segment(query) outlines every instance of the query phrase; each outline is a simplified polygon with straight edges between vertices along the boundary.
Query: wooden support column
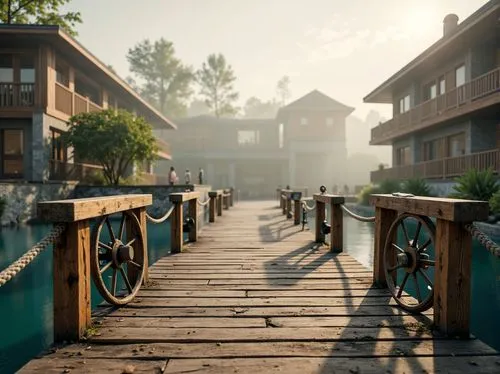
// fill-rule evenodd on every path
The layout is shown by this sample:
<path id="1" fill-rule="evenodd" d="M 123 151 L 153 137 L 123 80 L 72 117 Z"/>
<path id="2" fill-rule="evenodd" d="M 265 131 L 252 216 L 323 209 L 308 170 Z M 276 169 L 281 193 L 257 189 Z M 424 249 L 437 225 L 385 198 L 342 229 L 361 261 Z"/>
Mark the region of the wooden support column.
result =
<path id="1" fill-rule="evenodd" d="M 215 222 L 216 209 L 217 203 L 217 192 L 215 191 L 210 191 L 209 194 L 210 201 L 209 204 L 209 222 L 213 223 L 214 222 Z"/>
<path id="2" fill-rule="evenodd" d="M 471 279 L 471 262 L 472 238 L 469 232 L 463 228 L 463 224 L 441 219 L 437 219 L 435 251 L 436 261 L 434 280 L 434 324 L 444 333 L 449 336 L 457 336 L 468 339 L 469 334 Z"/>
<path id="3" fill-rule="evenodd" d="M 291 217 L 292 205 L 292 201 L 290 197 L 287 196 L 286 205 L 286 219 L 292 218 Z"/>
<path id="4" fill-rule="evenodd" d="M 224 210 L 229 210 L 229 198 L 228 191 L 226 190 L 224 190 L 223 197 L 223 206 Z"/>
<path id="5" fill-rule="evenodd" d="M 313 197 L 316 203 L 316 243 L 325 243 L 325 235 L 320 231 L 326 215 L 325 208 L 328 204 L 330 208 L 330 219 L 331 231 L 330 250 L 333 252 L 340 253 L 343 249 L 343 217 L 341 205 L 345 203 L 345 198 L 342 196 L 326 194 L 314 194 Z"/>
<path id="6" fill-rule="evenodd" d="M 53 262 L 53 286 L 54 342 L 73 341 L 81 339 L 91 324 L 90 291 L 91 278 L 90 267 L 90 232 L 89 219 L 70 223 L 58 242 L 54 245 Z"/>
<path id="7" fill-rule="evenodd" d="M 174 209 L 171 216 L 171 253 L 181 253 L 183 248 L 183 206 L 182 202 L 173 202 L 174 205 Z"/>
<path id="8" fill-rule="evenodd" d="M 222 216 L 222 210 L 223 212 L 222 205 L 222 194 L 218 194 L 217 199 L 217 216 Z"/>
<path id="9" fill-rule="evenodd" d="M 148 267 L 148 259 L 147 236 L 147 224 L 146 211 L 145 207 L 133 209 L 132 213 L 135 214 L 138 219 L 141 226 L 142 233 L 144 241 L 143 245 L 145 249 L 144 258 L 145 269 L 144 274 L 143 285 L 149 280 Z M 130 280 L 132 284 L 135 284 L 137 278 L 140 270 L 133 266 L 128 266 L 128 275 Z M 127 219 L 127 241 L 130 241 L 137 236 L 132 230 L 133 225 Z M 137 263 L 141 263 L 143 254 L 139 251 L 134 251 L 135 255 L 136 255 L 135 260 Z M 136 241 L 132 245 L 135 249 L 139 247 L 140 243 Z"/>
<path id="10" fill-rule="evenodd" d="M 234 205 L 234 188 L 232 187 L 230 189 L 229 204 L 232 208 Z"/>
<path id="11" fill-rule="evenodd" d="M 282 209 L 282 214 L 285 215 L 286 215 L 286 199 L 282 194 L 281 198 L 281 202 L 280 205 Z"/>
<path id="12" fill-rule="evenodd" d="M 299 225 L 301 220 L 301 210 L 302 204 L 300 200 L 295 200 L 294 203 L 294 223 L 295 225 Z"/>
<path id="13" fill-rule="evenodd" d="M 386 240 L 387 240 L 390 227 L 397 217 L 397 211 L 378 207 L 375 207 L 375 221 L 374 244 L 373 278 L 373 283 L 380 287 L 387 287 L 384 270 L 384 260 L 383 253 Z"/>
<path id="14" fill-rule="evenodd" d="M 197 200 L 195 199 L 191 199 L 188 203 L 188 213 L 189 217 L 193 218 L 195 222 L 194 226 L 191 228 L 188 234 L 188 238 L 190 242 L 196 242 L 197 240 L 198 226 L 198 214 L 197 216 L 198 207 Z"/>
<path id="15" fill-rule="evenodd" d="M 322 234 L 321 229 L 322 224 L 325 219 L 325 203 L 318 201 L 317 200 L 316 204 L 315 235 L 315 242 L 318 243 L 324 243 L 325 241 L 325 236 Z"/>
<path id="16" fill-rule="evenodd" d="M 330 248 L 331 252 L 340 253 L 343 251 L 343 212 L 340 204 L 336 203 L 332 201 L 330 205 L 330 219 L 331 229 Z"/>

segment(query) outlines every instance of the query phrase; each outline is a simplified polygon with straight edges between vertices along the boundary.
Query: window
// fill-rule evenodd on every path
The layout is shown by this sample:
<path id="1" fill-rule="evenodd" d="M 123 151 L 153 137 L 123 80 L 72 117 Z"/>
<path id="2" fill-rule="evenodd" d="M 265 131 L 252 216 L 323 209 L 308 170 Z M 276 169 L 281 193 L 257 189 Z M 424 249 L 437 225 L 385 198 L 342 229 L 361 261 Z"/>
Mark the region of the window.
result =
<path id="1" fill-rule="evenodd" d="M 52 149 L 51 156 L 52 160 L 65 162 L 67 159 L 67 150 L 62 141 L 60 137 L 62 134 L 62 132 L 52 129 L 51 130 Z"/>
<path id="2" fill-rule="evenodd" d="M 279 146 L 280 149 L 284 147 L 284 127 L 283 123 L 280 123 L 278 128 Z"/>
<path id="3" fill-rule="evenodd" d="M 29 55 L 22 55 L 19 60 L 20 68 L 20 83 L 35 83 L 35 74 L 34 61 L 34 57 Z"/>
<path id="4" fill-rule="evenodd" d="M 463 132 L 458 134 L 450 136 L 447 139 L 447 156 L 450 157 L 457 157 L 465 154 L 465 133 Z"/>
<path id="5" fill-rule="evenodd" d="M 410 110 L 410 97 L 411 96 L 407 95 L 406 96 L 400 99 L 399 105 L 400 113 L 404 113 Z"/>
<path id="6" fill-rule="evenodd" d="M 9 130 L 3 130 L 2 135 L 2 174 L 4 177 L 19 178 L 23 178 L 23 172 L 24 138 L 23 130 L 15 129 L 11 129 Z"/>
<path id="7" fill-rule="evenodd" d="M 455 74 L 456 82 L 456 88 L 465 84 L 465 65 L 461 65 L 460 67 L 456 68 Z"/>
<path id="8" fill-rule="evenodd" d="M 100 90 L 95 86 L 87 80 L 77 76 L 75 79 L 75 92 L 84 97 L 86 97 L 91 101 L 96 104 L 101 105 L 102 103 L 101 99 Z"/>
<path id="9" fill-rule="evenodd" d="M 436 84 L 432 84 L 430 87 L 430 93 L 429 91 L 430 97 L 430 99 L 434 99 L 437 95 L 437 86 Z"/>
<path id="10" fill-rule="evenodd" d="M 411 164 L 410 155 L 410 148 L 411 147 L 407 146 L 396 149 L 396 165 L 399 166 L 409 165 Z"/>
<path id="11" fill-rule="evenodd" d="M 69 69 L 67 65 L 60 61 L 56 61 L 56 82 L 67 87 L 69 87 Z"/>
<path id="12" fill-rule="evenodd" d="M 326 126 L 328 127 L 332 127 L 334 122 L 332 117 L 328 117 L 327 119 L 326 117 Z"/>
<path id="13" fill-rule="evenodd" d="M 446 91 L 446 82 L 445 77 L 441 77 L 439 80 L 439 95 L 441 95 L 445 93 Z"/>
<path id="14" fill-rule="evenodd" d="M 0 54 L 0 82 L 4 83 L 8 83 L 13 82 L 14 78 L 13 59 L 12 55 L 6 54 Z"/>
<path id="15" fill-rule="evenodd" d="M 238 137 L 238 145 L 242 146 L 255 145 L 260 143 L 259 131 L 253 130 L 239 130 L 237 135 Z"/>
<path id="16" fill-rule="evenodd" d="M 304 117 L 302 117 L 300 122 L 302 126 L 303 125 L 308 125 L 308 119 Z"/>
<path id="17" fill-rule="evenodd" d="M 422 157 L 423 161 L 429 161 L 439 159 L 443 157 L 442 148 L 440 145 L 442 144 L 440 140 L 440 139 L 430 141 L 426 142 L 423 143 L 423 153 Z"/>

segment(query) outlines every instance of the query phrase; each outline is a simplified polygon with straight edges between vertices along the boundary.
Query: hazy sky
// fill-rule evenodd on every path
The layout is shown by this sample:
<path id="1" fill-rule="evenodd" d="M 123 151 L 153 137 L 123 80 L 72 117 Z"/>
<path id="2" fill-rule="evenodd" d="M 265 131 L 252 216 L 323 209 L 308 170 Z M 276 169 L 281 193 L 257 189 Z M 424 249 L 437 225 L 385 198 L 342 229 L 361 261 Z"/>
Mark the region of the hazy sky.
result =
<path id="1" fill-rule="evenodd" d="M 362 104 L 362 98 L 383 81 L 442 36 L 442 20 L 447 13 L 456 13 L 461 21 L 488 1 L 480 0 L 327 0 L 73 0 L 69 8 L 81 11 L 84 23 L 78 27 L 79 41 L 104 62 L 113 65 L 122 77 L 129 75 L 126 54 L 129 48 L 145 38 L 156 39 L 163 37 L 173 42 L 178 56 L 186 63 L 197 68 L 209 53 L 223 53 L 234 69 L 238 79 L 236 84 L 242 103 L 252 95 L 267 100 L 275 96 L 276 81 L 284 75 L 290 75 L 293 100 L 314 89 L 318 89 L 328 95 L 348 105 L 356 107 L 355 115 L 364 117 L 371 108 L 379 110 L 387 118 L 391 117 L 390 105 Z"/>

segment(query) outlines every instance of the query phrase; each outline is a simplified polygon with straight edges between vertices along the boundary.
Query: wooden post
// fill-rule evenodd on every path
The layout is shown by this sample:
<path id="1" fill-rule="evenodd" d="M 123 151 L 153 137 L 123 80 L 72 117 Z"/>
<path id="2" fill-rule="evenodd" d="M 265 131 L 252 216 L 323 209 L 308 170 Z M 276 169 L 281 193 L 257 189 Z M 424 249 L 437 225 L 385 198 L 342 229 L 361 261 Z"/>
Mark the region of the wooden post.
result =
<path id="1" fill-rule="evenodd" d="M 225 190 L 223 192 L 223 209 L 225 210 L 229 210 L 229 199 L 228 192 L 229 191 Z"/>
<path id="2" fill-rule="evenodd" d="M 147 224 L 146 211 L 145 207 L 133 209 L 132 213 L 135 214 L 138 219 L 141 226 L 142 233 L 144 241 L 143 245 L 145 249 L 144 260 L 145 267 L 143 283 L 144 284 L 149 280 L 148 267 L 148 259 L 147 236 Z M 129 278 L 132 284 L 135 284 L 137 277 L 139 273 L 139 269 L 133 266 L 128 266 L 127 271 Z M 127 241 L 132 240 L 136 236 L 132 229 L 133 226 L 129 220 L 127 220 Z M 143 261 L 142 256 L 143 256 L 142 252 L 136 251 L 137 255 L 136 262 L 140 263 Z M 136 249 L 141 244 L 137 241 L 131 245 Z"/>
<path id="3" fill-rule="evenodd" d="M 469 338 L 470 301 L 471 285 L 471 261 L 472 239 L 470 233 L 464 229 L 462 223 L 448 221 L 441 219 L 437 219 L 435 251 L 436 261 L 434 280 L 434 324 L 447 335 Z"/>
<path id="4" fill-rule="evenodd" d="M 230 191 L 229 202 L 231 207 L 235 206 L 234 205 L 234 188 L 232 187 L 231 186 Z"/>
<path id="5" fill-rule="evenodd" d="M 316 210 L 315 231 L 315 242 L 318 243 L 324 243 L 325 241 L 325 236 L 323 235 L 321 230 L 322 224 L 325 219 L 325 203 L 318 201 L 316 201 Z"/>
<path id="6" fill-rule="evenodd" d="M 172 213 L 171 224 L 171 253 L 178 253 L 182 252 L 183 246 L 183 206 L 182 202 L 173 202 L 174 206 L 174 209 Z"/>
<path id="7" fill-rule="evenodd" d="M 197 199 L 190 199 L 188 203 L 188 213 L 189 217 L 193 218 L 195 222 L 194 226 L 190 229 L 188 236 L 189 241 L 192 242 L 196 242 L 197 240 L 198 226 L 198 219 L 197 210 L 198 208 Z"/>
<path id="8" fill-rule="evenodd" d="M 222 205 L 222 195 L 220 192 L 217 196 L 217 216 L 222 216 L 222 210 L 223 212 Z"/>
<path id="9" fill-rule="evenodd" d="M 79 340 L 85 335 L 86 329 L 91 325 L 90 292 L 91 277 L 90 268 L 90 232 L 89 219 L 70 223 L 58 242 L 54 245 L 53 262 L 53 300 L 54 322 L 54 342 Z"/>
<path id="10" fill-rule="evenodd" d="M 397 217 L 397 211 L 393 210 L 376 207 L 375 210 L 374 250 L 373 273 L 373 283 L 380 287 L 387 287 L 384 270 L 384 258 L 383 254 L 385 243 L 388 238 L 389 228 Z"/>
<path id="11" fill-rule="evenodd" d="M 343 251 L 343 214 L 342 209 L 340 204 L 335 203 L 332 201 L 330 205 L 330 217 L 331 229 L 330 248 L 331 252 L 340 253 Z"/>
<path id="12" fill-rule="evenodd" d="M 209 194 L 210 201 L 209 204 L 209 222 L 213 223 L 214 221 L 215 223 L 215 218 L 217 202 L 217 192 L 215 191 L 210 191 Z"/>
<path id="13" fill-rule="evenodd" d="M 294 223 L 295 225 L 299 225 L 300 224 L 301 216 L 301 207 L 302 205 L 301 200 L 295 200 L 294 203 Z"/>
<path id="14" fill-rule="evenodd" d="M 282 197 L 282 189 L 278 189 L 277 191 L 277 195 L 279 202 L 279 208 L 282 209 L 283 209 L 283 205 L 284 201 Z"/>
<path id="15" fill-rule="evenodd" d="M 286 199 L 283 195 L 283 191 L 281 197 L 281 203 L 280 205 L 282 209 L 282 214 L 285 215 L 286 213 Z"/>
<path id="16" fill-rule="evenodd" d="M 287 195 L 286 206 L 286 219 L 292 218 L 291 217 L 292 205 L 292 201 L 290 195 Z"/>

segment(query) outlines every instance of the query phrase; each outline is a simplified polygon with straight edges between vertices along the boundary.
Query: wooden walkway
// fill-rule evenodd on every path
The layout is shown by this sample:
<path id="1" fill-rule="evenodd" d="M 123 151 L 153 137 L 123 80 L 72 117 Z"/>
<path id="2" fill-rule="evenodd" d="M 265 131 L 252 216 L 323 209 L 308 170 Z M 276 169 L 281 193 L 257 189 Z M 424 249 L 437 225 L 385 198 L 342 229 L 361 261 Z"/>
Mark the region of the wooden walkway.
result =
<path id="1" fill-rule="evenodd" d="M 134 373 L 297 373 L 404 373 L 456 372 L 493 373 L 500 371 L 500 358 L 494 350 L 477 340 L 449 340 L 433 335 L 429 328 L 431 320 L 426 316 L 411 316 L 397 308 L 386 291 L 371 287 L 372 273 L 347 254 L 334 255 L 312 244 L 313 234 L 309 231 L 301 231 L 282 215 L 273 202 L 242 202 L 230 211 L 226 211 L 216 224 L 205 226 L 198 242 L 183 253 L 162 258 L 150 270 L 151 284 L 142 290 L 134 302 L 128 306 L 112 312 L 99 320 L 97 329 L 85 344 L 69 345 L 28 363 L 20 372 L 54 373 L 99 372 Z"/>

